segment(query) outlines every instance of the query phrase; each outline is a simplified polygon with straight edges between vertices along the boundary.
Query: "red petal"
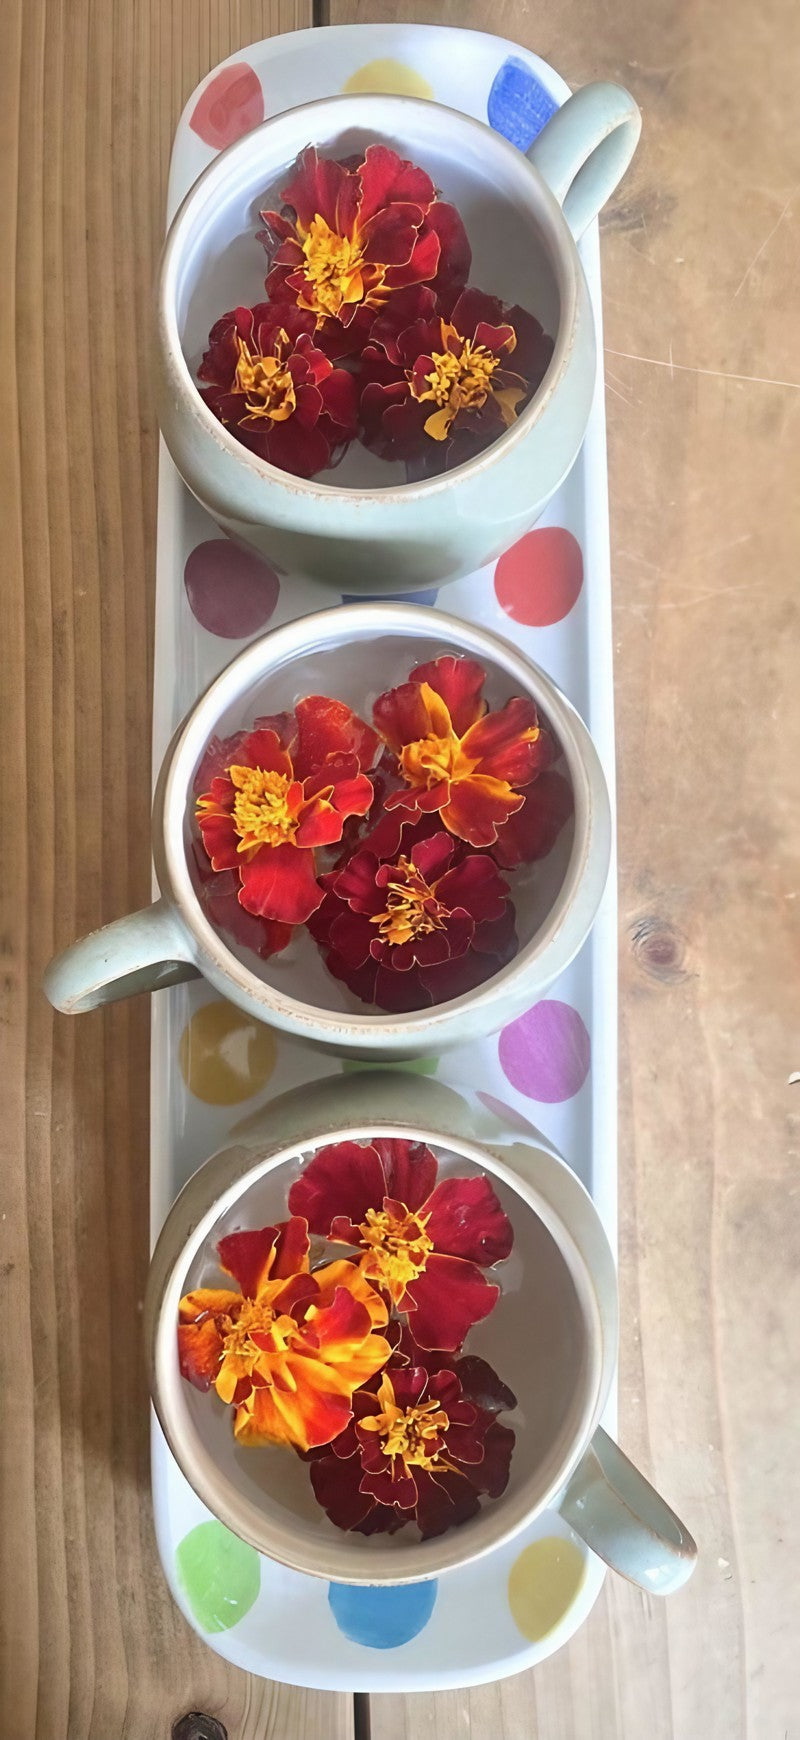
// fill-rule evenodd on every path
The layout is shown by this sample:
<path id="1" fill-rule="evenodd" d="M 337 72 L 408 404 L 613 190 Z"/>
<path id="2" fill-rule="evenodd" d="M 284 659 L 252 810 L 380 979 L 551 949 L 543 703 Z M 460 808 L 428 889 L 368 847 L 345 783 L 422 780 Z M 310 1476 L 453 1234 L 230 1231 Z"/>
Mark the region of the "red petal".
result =
<path id="1" fill-rule="evenodd" d="M 439 269 L 441 254 L 441 247 L 438 235 L 434 229 L 426 228 L 418 233 L 416 242 L 406 264 L 389 264 L 384 280 L 387 287 L 393 291 L 416 283 L 434 279 Z"/>
<path id="2" fill-rule="evenodd" d="M 540 774 L 526 795 L 524 804 L 499 831 L 492 853 L 498 863 L 510 868 L 546 857 L 552 849 L 563 827 L 573 814 L 574 803 L 571 785 L 563 775 L 554 771 L 546 771 Z"/>
<path id="3" fill-rule="evenodd" d="M 514 785 L 525 784 L 532 778 L 543 752 L 549 754 L 549 745 L 540 746 L 541 736 L 527 743 L 522 735 L 529 729 L 538 730 L 539 723 L 537 710 L 533 701 L 523 697 L 514 697 L 501 709 L 486 714 L 469 729 L 464 739 L 464 754 L 479 761 L 480 774 L 505 780 Z"/>
<path id="4" fill-rule="evenodd" d="M 416 1520 L 424 1540 L 441 1534 L 450 1528 L 462 1524 L 476 1514 L 480 1508 L 478 1496 L 470 1480 L 462 1475 L 438 1474 L 434 1478 L 424 1470 L 418 1470 Z"/>
<path id="5" fill-rule="evenodd" d="M 440 1183 L 425 1207 L 430 1216 L 426 1230 L 438 1252 L 467 1259 L 486 1266 L 508 1257 L 513 1245 L 513 1231 L 510 1221 L 502 1209 L 493 1186 L 485 1175 L 464 1178 L 447 1178 Z"/>
<path id="6" fill-rule="evenodd" d="M 380 1209 L 386 1190 L 384 1174 L 379 1155 L 374 1146 L 346 1141 L 324 1147 L 305 1164 L 300 1176 L 291 1187 L 288 1198 L 290 1213 L 304 1215 L 312 1232 L 326 1237 L 336 1216 L 347 1215 L 356 1226 L 364 1221 L 369 1208 Z"/>
<path id="7" fill-rule="evenodd" d="M 271 1277 L 278 1241 L 281 1235 L 279 1227 L 272 1225 L 256 1230 L 243 1230 L 227 1235 L 219 1241 L 217 1248 L 221 1267 L 236 1280 L 247 1298 L 255 1298 Z"/>
<path id="8" fill-rule="evenodd" d="M 310 144 L 297 159 L 291 180 L 282 191 L 281 197 L 285 203 L 293 208 L 303 229 L 308 230 L 315 215 L 320 214 L 331 229 L 336 230 L 337 202 L 342 194 L 343 183 L 347 180 L 348 172 L 334 159 L 320 158 L 315 147 Z"/>
<path id="9" fill-rule="evenodd" d="M 375 1501 L 371 1494 L 359 1491 L 362 1473 L 360 1461 L 356 1458 L 344 1462 L 334 1455 L 321 1458 L 312 1462 L 310 1466 L 311 1483 L 318 1502 L 335 1525 L 344 1530 L 355 1529 L 375 1507 Z"/>
<path id="10" fill-rule="evenodd" d="M 438 1168 L 435 1156 L 425 1144 L 412 1142 L 406 1139 L 376 1139 L 373 1145 L 381 1160 L 385 1179 L 383 1195 L 399 1201 L 414 1213 L 427 1200 L 435 1186 Z"/>
<path id="11" fill-rule="evenodd" d="M 407 744 L 421 740 L 430 731 L 430 717 L 417 682 L 411 680 L 380 695 L 374 704 L 373 717 L 376 727 L 392 749 L 397 753 Z"/>
<path id="12" fill-rule="evenodd" d="M 409 326 L 421 321 L 428 323 L 436 308 L 435 294 L 429 286 L 417 283 L 393 294 L 382 311 L 375 317 L 370 334 L 370 352 L 376 345 L 394 365 L 404 366 L 404 360 L 399 347 L 400 337 Z M 369 358 L 365 351 L 363 360 L 367 368 L 379 362 L 379 353 L 373 352 Z"/>
<path id="13" fill-rule="evenodd" d="M 461 906 L 474 919 L 481 922 L 497 920 L 503 916 L 507 907 L 508 886 L 500 876 L 493 873 L 492 859 L 475 854 L 469 854 L 451 870 L 442 875 L 437 885 L 437 899 L 452 910 Z"/>
<path id="14" fill-rule="evenodd" d="M 315 877 L 313 853 L 288 843 L 274 847 L 263 847 L 249 862 L 242 864 L 241 873 L 242 887 L 239 901 L 248 911 L 292 925 L 303 924 L 321 903 L 324 894 Z"/>
<path id="15" fill-rule="evenodd" d="M 515 1444 L 515 1433 L 495 1420 L 491 1422 L 484 1438 L 484 1456 L 478 1467 L 470 1471 L 470 1478 L 478 1490 L 493 1498 L 499 1497 L 508 1485 L 511 1458 Z"/>
<path id="16" fill-rule="evenodd" d="M 354 912 L 371 916 L 376 915 L 384 909 L 385 901 L 383 894 L 376 885 L 376 875 L 378 868 L 378 859 L 370 850 L 357 851 L 333 881 L 333 889 L 337 898 L 347 902 Z"/>
<path id="17" fill-rule="evenodd" d="M 451 831 L 476 848 L 493 845 L 497 837 L 497 831 L 524 802 L 524 795 L 513 793 L 506 783 L 497 779 L 475 774 L 458 783 L 450 786 L 447 801 L 442 803 L 441 812 L 442 820 Z M 417 794 L 420 807 L 425 807 L 425 799 L 431 797 L 429 793 Z"/>
<path id="18" fill-rule="evenodd" d="M 293 475 L 309 479 L 326 468 L 330 459 L 330 446 L 320 427 L 303 428 L 299 420 L 293 417 L 282 423 L 272 423 L 267 438 L 267 456 L 270 464 Z"/>
<path id="19" fill-rule="evenodd" d="M 409 1311 L 412 1334 L 421 1347 L 454 1351 L 460 1348 L 470 1328 L 490 1314 L 499 1296 L 500 1288 L 489 1283 L 475 1263 L 452 1256 L 434 1253 L 429 1258 L 425 1269 L 406 1290 L 400 1309 Z"/>
<path id="20" fill-rule="evenodd" d="M 435 199 L 435 186 L 427 173 L 407 160 L 403 160 L 388 146 L 376 143 L 368 147 L 358 173 L 362 192 L 359 217 L 361 226 L 390 201 L 409 201 L 421 207 L 420 218 Z"/>
<path id="21" fill-rule="evenodd" d="M 464 283 L 468 277 L 472 261 L 472 252 L 461 216 L 453 205 L 437 200 L 430 208 L 427 214 L 425 228 L 432 230 L 437 234 L 440 244 L 440 259 L 434 282 L 436 288 Z"/>
<path id="22" fill-rule="evenodd" d="M 329 940 L 331 948 L 337 956 L 347 963 L 349 968 L 363 968 L 372 955 L 372 944 L 375 939 L 375 931 L 367 915 L 346 908 L 340 911 L 331 927 Z"/>
<path id="23" fill-rule="evenodd" d="M 455 1369 L 465 1397 L 484 1412 L 494 1414 L 502 1410 L 511 1410 L 517 1406 L 517 1397 L 499 1378 L 489 1363 L 476 1355 L 464 1355 L 457 1363 Z"/>
<path id="24" fill-rule="evenodd" d="M 206 852 L 215 871 L 238 869 L 241 859 L 238 849 L 239 838 L 234 827 L 232 817 L 229 813 L 209 812 L 198 812 L 197 820 Z"/>
<path id="25" fill-rule="evenodd" d="M 308 1272 L 308 1258 L 309 1248 L 308 1225 L 301 1217 L 293 1216 L 288 1220 L 278 1224 L 278 1238 L 271 1273 L 271 1279 L 280 1279 Z"/>
<path id="26" fill-rule="evenodd" d="M 358 419 L 358 387 L 354 376 L 344 369 L 335 369 L 321 384 L 320 389 L 324 411 L 341 430 L 343 438 L 351 438 L 356 435 Z"/>
<path id="27" fill-rule="evenodd" d="M 500 325 L 504 317 L 504 307 L 500 299 L 475 288 L 471 287 L 462 291 L 454 305 L 450 317 L 451 324 L 456 327 L 458 332 L 468 338 L 473 339 L 479 324 Z"/>
<path id="28" fill-rule="evenodd" d="M 408 203 L 396 203 L 384 207 L 359 228 L 359 238 L 365 262 L 372 264 L 384 264 L 397 268 L 407 266 L 411 259 L 422 218 L 421 207 Z"/>
<path id="29" fill-rule="evenodd" d="M 268 728 L 255 730 L 243 739 L 240 748 L 241 764 L 267 771 L 275 772 L 292 778 L 292 762 L 274 730 Z"/>
<path id="30" fill-rule="evenodd" d="M 410 681 L 416 684 L 425 683 L 443 699 L 450 714 L 455 734 L 461 737 L 485 715 L 487 703 L 481 696 L 487 673 L 477 661 L 453 655 L 444 655 L 433 661 L 419 666 L 412 671 Z"/>
<path id="31" fill-rule="evenodd" d="M 309 695 L 298 701 L 295 709 L 298 729 L 298 740 L 294 760 L 297 777 L 304 780 L 319 769 L 329 755 L 354 755 L 362 768 L 370 768 L 379 749 L 379 735 L 344 703 L 322 695 Z"/>
<path id="32" fill-rule="evenodd" d="M 379 965 L 375 978 L 373 994 L 370 999 L 385 1011 L 396 1014 L 415 1012 L 428 1006 L 432 1000 L 421 979 L 419 969 L 415 967 L 402 973 L 393 972 Z M 351 985 L 358 995 L 364 995 L 355 986 Z"/>
<path id="33" fill-rule="evenodd" d="M 410 856 L 413 863 L 429 886 L 443 878 L 453 856 L 454 848 L 453 837 L 443 830 L 439 831 L 419 841 L 413 846 Z M 448 900 L 444 894 L 436 896 L 452 910 L 455 905 L 467 903 L 458 899 Z M 452 877 L 447 877 L 449 883 Z"/>

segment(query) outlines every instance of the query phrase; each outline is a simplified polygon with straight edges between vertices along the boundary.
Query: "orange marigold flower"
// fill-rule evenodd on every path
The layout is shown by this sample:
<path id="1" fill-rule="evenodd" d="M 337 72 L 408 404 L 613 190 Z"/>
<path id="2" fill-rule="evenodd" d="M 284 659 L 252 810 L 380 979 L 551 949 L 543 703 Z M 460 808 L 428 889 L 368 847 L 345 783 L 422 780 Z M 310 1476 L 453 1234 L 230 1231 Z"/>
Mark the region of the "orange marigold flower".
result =
<path id="1" fill-rule="evenodd" d="M 385 809 L 401 808 L 413 817 L 438 811 L 444 827 L 476 848 L 494 845 L 499 830 L 526 801 L 521 788 L 530 783 L 551 752 L 549 736 L 541 729 L 535 704 L 529 698 L 513 697 L 500 710 L 490 711 L 482 695 L 485 673 L 476 661 L 447 655 L 413 670 L 408 682 L 379 696 L 374 708 L 374 723 L 396 758 L 404 786 L 385 797 Z"/>
<path id="2" fill-rule="evenodd" d="M 246 1444 L 286 1444 L 303 1451 L 331 1442 L 352 1417 L 352 1394 L 376 1374 L 391 1356 L 390 1342 L 373 1330 L 387 1324 L 387 1308 L 355 1264 L 338 1260 L 310 1274 L 308 1226 L 305 1218 L 294 1216 L 283 1224 L 230 1234 L 217 1245 L 221 1266 L 238 1284 L 240 1291 L 207 1287 L 190 1292 L 180 1301 L 178 1337 L 181 1374 L 203 1392 L 213 1387 L 223 1401 L 235 1407 L 234 1429 L 237 1439 Z"/>

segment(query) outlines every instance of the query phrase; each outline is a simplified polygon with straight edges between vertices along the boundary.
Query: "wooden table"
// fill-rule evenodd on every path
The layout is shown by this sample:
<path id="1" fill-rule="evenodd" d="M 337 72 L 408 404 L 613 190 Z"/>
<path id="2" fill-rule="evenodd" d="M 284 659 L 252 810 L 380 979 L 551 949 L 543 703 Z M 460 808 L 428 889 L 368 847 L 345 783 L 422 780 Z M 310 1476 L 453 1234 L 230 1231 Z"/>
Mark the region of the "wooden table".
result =
<path id="1" fill-rule="evenodd" d="M 604 0 L 451 0 L 407 5 L 332 0 L 315 22 L 407 17 L 492 29 L 541 50 L 575 85 L 597 75 L 629 83 L 645 111 L 643 149 L 603 225 L 620 780 L 622 1438 L 696 1530 L 703 1558 L 688 1590 L 664 1605 L 611 1578 L 584 1631 L 534 1674 L 472 1692 L 356 1701 L 261 1683 L 227 1666 L 190 1632 L 170 1600 L 156 1560 L 148 1482 L 148 1416 L 138 1323 L 147 1258 L 147 1004 L 141 1001 L 73 1022 L 51 1015 L 38 984 L 53 947 L 147 899 L 151 658 L 156 459 L 150 304 L 172 134 L 186 95 L 214 62 L 255 38 L 312 23 L 311 0 L 4 0 L 0 13 L 0 320 L 2 603 L 3 1186 L 0 1231 L 3 1414 L 0 1732 L 5 1740 L 165 1740 L 186 1711 L 208 1712 L 237 1740 L 346 1740 L 372 1731 L 373 1740 L 641 1740 L 785 1740 L 798 1734 L 797 1640 L 798 1531 L 790 1365 L 798 1346 L 798 1032 L 797 768 L 800 760 L 796 630 L 800 368 L 796 0 Z"/>

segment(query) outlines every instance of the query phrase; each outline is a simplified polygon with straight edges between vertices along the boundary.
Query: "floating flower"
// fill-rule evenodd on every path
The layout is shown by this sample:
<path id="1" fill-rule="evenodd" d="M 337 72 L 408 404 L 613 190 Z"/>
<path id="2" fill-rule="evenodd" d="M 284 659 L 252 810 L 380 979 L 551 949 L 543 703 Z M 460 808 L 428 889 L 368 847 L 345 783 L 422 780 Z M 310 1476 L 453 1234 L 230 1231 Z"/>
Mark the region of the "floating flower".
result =
<path id="1" fill-rule="evenodd" d="M 377 735 L 345 705 L 321 696 L 312 696 L 298 702 L 295 714 L 259 721 L 255 730 L 214 745 L 204 765 L 218 767 L 208 790 L 197 799 L 197 818 L 205 849 L 215 871 L 238 870 L 241 886 L 238 899 L 249 913 L 290 925 L 304 923 L 324 898 L 316 878 L 315 849 L 339 842 L 346 816 L 367 814 L 374 790 L 362 767 L 371 765 L 377 749 Z"/>
<path id="2" fill-rule="evenodd" d="M 238 1283 L 239 1291 L 205 1287 L 186 1294 L 180 1302 L 178 1337 L 181 1374 L 200 1390 L 214 1388 L 223 1401 L 235 1407 L 234 1429 L 237 1440 L 252 1445 L 271 1443 L 292 1445 L 303 1451 L 331 1442 L 351 1418 L 353 1392 L 376 1375 L 392 1354 L 388 1340 L 372 1331 L 388 1321 L 385 1305 L 354 1264 L 339 1260 L 310 1275 L 308 1228 L 303 1218 L 293 1217 L 280 1225 L 233 1233 L 217 1245 L 221 1267 Z"/>
<path id="3" fill-rule="evenodd" d="M 453 207 L 439 200 L 430 176 L 383 144 L 369 145 L 362 162 L 355 164 L 320 157 L 312 145 L 299 156 L 291 179 L 282 192 L 283 212 L 265 211 L 261 215 L 267 229 L 262 234 L 271 261 L 266 283 L 268 295 L 281 301 L 290 300 L 313 316 L 321 343 L 338 355 L 361 348 L 376 313 L 396 290 L 416 283 L 457 284 L 465 282 L 472 256 L 461 219 Z"/>
<path id="4" fill-rule="evenodd" d="M 550 742 L 540 727 L 536 707 L 530 698 L 514 697 L 499 710 L 489 711 L 482 695 L 485 673 L 476 661 L 447 655 L 415 669 L 406 683 L 381 695 L 374 705 L 373 720 L 397 760 L 404 787 L 386 795 L 385 809 L 400 807 L 412 817 L 438 812 L 444 827 L 476 848 L 494 845 L 500 829 L 526 801 L 520 789 L 532 781 L 544 758 L 550 759 Z"/>
<path id="5" fill-rule="evenodd" d="M 437 1184 L 438 1162 L 429 1147 L 400 1139 L 376 1139 L 371 1145 L 345 1141 L 325 1146 L 306 1165 L 289 1192 L 289 1212 L 304 1216 L 312 1232 L 361 1250 L 360 1267 L 365 1279 L 387 1294 L 396 1310 L 410 1315 L 414 1338 L 420 1348 L 458 1350 L 471 1326 L 488 1315 L 499 1296 L 499 1287 L 487 1280 L 481 1269 L 509 1256 L 514 1233 L 490 1182 L 483 1174 L 465 1178 L 446 1178 Z"/>
<path id="6" fill-rule="evenodd" d="M 383 1372 L 376 1391 L 374 1384 L 354 1397 L 354 1418 L 327 1451 L 311 1459 L 311 1480 L 317 1499 L 337 1527 L 363 1533 L 392 1532 L 415 1521 L 423 1538 L 434 1537 L 478 1514 L 481 1496 L 500 1497 L 508 1482 L 515 1435 L 494 1417 L 500 1408 L 515 1406 L 515 1398 L 483 1360 L 457 1361 L 453 1370 L 417 1349 L 410 1364 L 400 1366 L 394 1358 Z M 483 1406 L 471 1392 L 470 1382 L 475 1380 Z"/>
<path id="7" fill-rule="evenodd" d="M 327 897 L 308 923 L 312 934 L 324 950 L 329 970 L 361 998 L 397 1012 L 447 1000 L 480 983 L 516 951 L 513 909 L 508 900 L 508 888 L 489 856 L 468 853 L 433 820 L 406 831 L 405 849 L 395 858 L 384 862 L 368 840 L 338 869 L 322 878 Z"/>
<path id="8" fill-rule="evenodd" d="M 261 303 L 252 308 L 240 307 L 224 315 L 211 330 L 208 348 L 198 371 L 199 380 L 209 383 L 200 394 L 213 413 L 246 447 L 271 464 L 291 474 L 309 478 L 325 468 L 357 431 L 357 391 L 354 376 L 334 365 L 313 342 L 314 319 L 297 308 Z"/>
<path id="9" fill-rule="evenodd" d="M 498 299 L 471 288 L 461 293 L 448 316 L 438 309 L 428 291 L 421 287 L 393 300 L 374 322 L 363 358 L 361 414 L 365 443 L 386 457 L 413 460 L 426 454 L 432 468 L 453 467 L 481 451 L 511 426 L 544 377 L 554 347 L 537 321 L 521 307 L 506 309 Z M 507 365 L 513 353 L 513 369 Z"/>

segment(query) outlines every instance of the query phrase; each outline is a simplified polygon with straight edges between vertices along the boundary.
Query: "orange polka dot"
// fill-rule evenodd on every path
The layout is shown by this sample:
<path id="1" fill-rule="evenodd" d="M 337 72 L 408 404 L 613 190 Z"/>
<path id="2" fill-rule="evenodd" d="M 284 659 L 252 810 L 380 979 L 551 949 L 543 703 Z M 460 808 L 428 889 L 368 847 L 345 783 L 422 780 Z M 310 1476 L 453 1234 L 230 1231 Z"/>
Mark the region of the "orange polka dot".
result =
<path id="1" fill-rule="evenodd" d="M 571 532 L 559 526 L 532 530 L 500 557 L 496 567 L 494 581 L 496 595 L 502 608 L 515 621 L 530 626 L 541 627 L 553 625 L 568 615 L 579 596 L 583 582 L 583 560 L 580 546 Z"/>

